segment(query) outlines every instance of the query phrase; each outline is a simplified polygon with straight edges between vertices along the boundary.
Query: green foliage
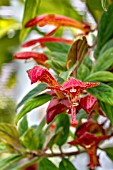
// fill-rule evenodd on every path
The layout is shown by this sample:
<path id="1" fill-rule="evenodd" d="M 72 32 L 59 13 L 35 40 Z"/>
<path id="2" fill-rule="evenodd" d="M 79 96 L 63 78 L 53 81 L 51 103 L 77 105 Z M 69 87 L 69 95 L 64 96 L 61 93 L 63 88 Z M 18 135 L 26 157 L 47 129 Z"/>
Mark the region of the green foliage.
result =
<path id="1" fill-rule="evenodd" d="M 88 74 L 90 75 L 86 77 L 85 81 L 94 81 L 97 82 L 95 81 L 99 82 L 98 81 L 102 82 L 106 82 L 113 81 L 113 73 L 112 73 L 108 71 L 99 71 L 94 73 Z"/>
<path id="2" fill-rule="evenodd" d="M 7 144 L 11 145 L 13 148 L 18 149 L 21 147 L 20 141 L 19 138 L 19 134 L 15 126 L 8 124 L 4 123 L 0 123 L 0 140 L 6 143 Z"/>
<path id="3" fill-rule="evenodd" d="M 85 3 L 88 11 L 82 10 L 82 14 L 79 14 L 79 10 L 74 7 L 71 0 L 25 0 L 19 0 L 24 7 L 22 23 L 22 29 L 21 27 L 21 23 L 12 16 L 9 18 L 1 16 L 0 21 L 0 55 L 0 70 L 2 74 L 2 67 L 4 63 L 12 62 L 14 52 L 20 44 L 19 39 L 19 35 L 22 42 L 25 38 L 32 40 L 32 35 L 38 37 L 42 37 L 46 36 L 46 27 L 49 28 L 49 25 L 44 20 L 44 25 L 46 25 L 43 30 L 43 21 L 39 27 L 39 25 L 29 28 L 25 28 L 25 24 L 34 17 L 45 14 L 56 14 L 56 16 L 62 15 L 70 17 L 69 21 L 66 17 L 57 22 L 56 18 L 52 18 L 47 19 L 47 22 L 51 19 L 50 25 L 55 24 L 58 29 L 53 35 L 48 35 L 48 37 L 53 38 L 56 36 L 64 39 L 68 39 L 68 33 L 72 35 L 70 39 L 74 42 L 70 45 L 65 43 L 51 42 L 38 43 L 24 51 L 29 51 L 38 52 L 32 58 L 38 66 L 29 70 L 29 77 L 33 83 L 39 79 L 40 83 L 24 96 L 20 101 L 17 106 L 16 126 L 12 125 L 14 119 L 15 111 L 14 103 L 9 100 L 0 99 L 0 126 L 0 152 L 1 156 L 0 165 L 0 170 L 24 170 L 29 167 L 31 170 L 34 165 L 38 166 L 38 170 L 76 170 L 76 168 L 71 162 L 70 156 L 75 156 L 85 151 L 89 153 L 89 168 L 94 169 L 99 161 L 98 153 L 93 154 L 93 150 L 98 148 L 97 142 L 101 136 L 97 137 L 98 133 L 106 139 L 108 134 L 112 136 L 113 134 L 113 115 L 112 111 L 113 107 L 113 38 L 113 4 L 112 0 L 86 0 L 80 3 Z M 43 104 L 49 102 L 46 110 L 47 114 L 43 112 L 44 118 L 37 124 L 30 126 L 26 115 L 34 109 L 45 105 Z M 67 144 L 72 138 L 85 149 L 78 148 L 77 152 L 69 150 L 70 146 Z M 8 80 L 5 84 L 6 88 L 12 88 L 15 82 L 16 75 L 13 71 Z M 110 122 L 107 129 L 103 129 L 105 124 L 99 125 L 98 119 L 102 113 Z M 113 150 L 112 146 L 107 148 L 103 148 L 109 158 L 113 160 Z M 92 25 L 92 24 L 86 17 L 87 12 L 91 14 L 96 23 Z M 60 157 L 60 163 L 56 166 L 50 157 Z M 10 5 L 11 0 L 0 1 L 0 6 Z M 27 60 L 32 56 L 24 56 L 20 53 L 20 58 Z M 52 121 L 48 124 L 46 124 L 48 113 Z M 45 58 L 43 63 L 43 56 L 40 60 L 40 53 L 44 54 Z M 37 64 L 38 60 L 42 62 L 43 67 Z M 79 24 L 81 32 L 75 27 Z M 92 135 L 92 138 L 86 139 L 87 135 Z M 100 82 L 100 85 L 93 83 L 91 82 Z M 92 154 L 95 158 L 91 161 Z M 75 24 L 73 28 L 69 27 L 73 24 Z M 92 45 L 88 45 L 91 39 Z M 45 70 L 44 66 L 46 62 L 47 66 Z M 75 19 L 74 23 L 71 19 Z M 68 27 L 64 27 L 66 23 Z M 95 34 L 95 30 L 97 31 L 97 35 Z M 10 153 L 5 155 L 5 152 Z"/>
<path id="4" fill-rule="evenodd" d="M 43 159 L 39 161 L 38 169 L 41 170 L 54 170 L 52 169 L 57 170 L 59 169 L 48 159 L 46 158 L 43 158 Z"/>
<path id="5" fill-rule="evenodd" d="M 113 34 L 113 30 L 111 29 L 113 24 L 113 19 L 112 21 L 113 15 L 113 11 L 112 13 L 113 9 L 113 2 L 108 8 L 107 12 L 104 12 L 101 18 L 98 29 L 98 37 L 97 46 L 95 54 L 96 59 L 98 56 L 99 52 L 105 43 L 107 43 L 111 38 L 112 40 Z"/>
<path id="6" fill-rule="evenodd" d="M 109 103 L 105 103 L 101 101 L 99 101 L 100 105 L 101 105 L 102 109 L 111 122 L 112 126 L 113 124 L 113 109 L 112 111 L 113 107 L 113 106 L 108 104 Z"/>
<path id="7" fill-rule="evenodd" d="M 64 158 L 63 158 L 61 162 L 60 161 L 59 170 L 76 170 L 76 168 L 74 166 L 68 159 Z"/>
<path id="8" fill-rule="evenodd" d="M 104 102 L 113 106 L 113 88 L 103 83 L 102 82 L 99 86 L 92 88 L 88 89 L 87 91 L 96 97 L 100 100 Z"/>
<path id="9" fill-rule="evenodd" d="M 49 101 L 52 97 L 50 95 L 46 94 L 42 94 L 40 95 L 29 100 L 28 100 L 22 109 L 17 116 L 16 121 L 16 123 L 24 116 L 29 112 L 35 108 L 36 108 L 44 104 Z"/>
<path id="10" fill-rule="evenodd" d="M 113 147 L 107 147 L 109 148 L 104 148 L 104 150 L 110 159 L 113 161 Z"/>
<path id="11" fill-rule="evenodd" d="M 44 90 L 46 90 L 44 89 L 48 86 L 44 83 L 41 83 L 39 84 L 33 89 L 25 95 L 23 99 L 18 103 L 17 108 L 24 104 L 25 102 L 32 98 L 36 96 L 41 92 Z"/>
<path id="12" fill-rule="evenodd" d="M 103 71 L 108 70 L 106 69 L 110 69 L 109 68 L 113 63 L 113 48 L 111 48 L 107 50 L 103 53 L 102 53 L 101 57 L 100 55 L 99 57 L 96 62 L 96 63 L 92 69 L 92 72 Z"/>

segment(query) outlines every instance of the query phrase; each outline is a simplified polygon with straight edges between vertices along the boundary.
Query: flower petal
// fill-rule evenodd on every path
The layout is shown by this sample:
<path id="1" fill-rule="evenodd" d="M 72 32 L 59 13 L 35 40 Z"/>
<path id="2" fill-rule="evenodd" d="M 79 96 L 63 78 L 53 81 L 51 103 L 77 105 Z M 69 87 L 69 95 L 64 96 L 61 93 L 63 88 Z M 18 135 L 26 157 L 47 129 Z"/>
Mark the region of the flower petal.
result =
<path id="1" fill-rule="evenodd" d="M 52 14 L 48 14 L 46 15 L 41 15 L 36 17 L 28 22 L 25 26 L 25 27 L 29 27 L 39 25 L 41 27 L 46 25 L 49 24 L 57 26 L 67 26 L 77 28 L 83 31 L 86 31 L 84 30 L 89 28 L 84 28 L 84 25 L 81 23 L 80 23 L 77 21 L 71 18 L 64 16 Z"/>
<path id="2" fill-rule="evenodd" d="M 86 97 L 81 98 L 79 103 L 84 110 L 89 114 L 90 114 L 94 106 L 97 101 L 97 100 L 98 99 L 93 96 L 89 94 L 89 95 L 84 96 Z"/>
<path id="3" fill-rule="evenodd" d="M 45 62 L 48 58 L 47 57 L 45 54 L 37 52 L 32 52 L 28 51 L 26 52 L 21 52 L 14 54 L 14 58 L 17 59 L 24 59 L 24 60 L 32 58 L 38 63 L 41 64 L 46 65 Z"/>
<path id="4" fill-rule="evenodd" d="M 40 43 L 41 44 L 45 42 L 60 42 L 68 44 L 72 44 L 73 41 L 72 40 L 68 40 L 63 38 L 57 37 L 50 37 L 44 36 L 46 37 L 43 37 L 29 41 L 22 45 L 22 47 L 27 47 L 37 44 L 35 43 Z"/>
<path id="5" fill-rule="evenodd" d="M 56 79 L 52 76 L 46 68 L 40 66 L 36 66 L 31 69 L 27 71 L 29 77 L 31 81 L 31 85 L 32 84 L 38 81 L 44 82 L 50 85 L 50 86 L 54 86 L 58 84 Z"/>
<path id="6" fill-rule="evenodd" d="M 61 100 L 60 100 L 56 98 L 52 100 L 51 100 L 47 109 L 47 111 L 46 120 L 47 124 L 51 122 L 54 118 L 55 116 L 65 111 L 66 111 L 70 104 L 67 98 L 65 98 Z"/>

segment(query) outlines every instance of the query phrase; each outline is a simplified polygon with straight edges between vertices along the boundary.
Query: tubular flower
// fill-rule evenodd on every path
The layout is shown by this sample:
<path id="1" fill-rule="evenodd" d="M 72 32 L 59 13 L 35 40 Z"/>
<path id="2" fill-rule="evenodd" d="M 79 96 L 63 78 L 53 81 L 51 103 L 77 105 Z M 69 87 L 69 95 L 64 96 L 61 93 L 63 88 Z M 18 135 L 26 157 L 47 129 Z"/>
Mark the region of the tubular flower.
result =
<path id="1" fill-rule="evenodd" d="M 45 66 L 48 67 L 48 65 L 44 62 L 46 62 L 48 58 L 47 57 L 45 54 L 37 52 L 32 52 L 26 51 L 28 52 L 19 52 L 14 55 L 14 58 L 17 59 L 25 59 L 23 60 L 31 59 L 31 58 L 35 60 L 36 62 Z"/>
<path id="2" fill-rule="evenodd" d="M 43 46 L 45 45 L 42 43 L 47 42 L 61 42 L 67 44 L 72 44 L 73 41 L 72 40 L 68 40 L 63 38 L 57 37 L 50 37 L 46 36 L 44 37 L 43 37 L 29 41 L 23 44 L 22 47 L 27 47 L 37 44 L 35 43 L 39 43 L 42 47 Z"/>
<path id="3" fill-rule="evenodd" d="M 96 151 L 97 153 L 98 144 L 102 141 L 109 138 L 111 136 L 105 135 L 103 135 L 103 131 L 102 127 L 99 126 L 101 125 L 98 125 L 92 121 L 93 122 L 88 122 L 84 124 L 81 125 L 78 129 L 76 133 L 77 139 L 74 140 L 70 142 L 67 142 L 71 145 L 80 145 L 88 152 L 90 160 L 90 163 L 87 165 L 92 169 L 94 169 L 95 166 L 100 166 L 99 159 L 99 155 L 98 157 Z M 95 133 L 96 132 L 98 133 L 99 132 L 101 133 L 101 136 L 97 136 L 94 134 L 90 133 L 90 131 Z M 94 131 L 96 130 L 95 129 L 97 130 L 98 128 L 98 131 Z M 85 128 L 86 126 L 86 130 Z"/>
<path id="4" fill-rule="evenodd" d="M 51 25 L 53 25 L 57 27 L 55 30 L 61 26 L 65 26 L 72 27 L 79 29 L 86 33 L 89 32 L 90 28 L 87 23 L 87 28 L 85 23 L 85 25 L 80 23 L 77 21 L 68 17 L 59 15 L 51 14 L 43 14 L 45 15 L 41 15 L 34 18 L 26 23 L 25 27 L 30 27 L 38 25 L 41 27 L 42 27 L 48 24 Z"/>

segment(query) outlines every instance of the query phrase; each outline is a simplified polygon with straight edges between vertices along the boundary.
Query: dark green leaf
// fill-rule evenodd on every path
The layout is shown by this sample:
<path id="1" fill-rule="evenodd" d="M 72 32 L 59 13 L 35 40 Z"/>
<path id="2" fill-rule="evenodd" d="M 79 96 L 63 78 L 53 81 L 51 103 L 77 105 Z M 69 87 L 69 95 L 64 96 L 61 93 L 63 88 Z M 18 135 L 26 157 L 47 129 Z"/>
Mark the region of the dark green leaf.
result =
<path id="1" fill-rule="evenodd" d="M 34 89 L 33 89 L 25 95 L 23 99 L 21 100 L 17 106 L 17 108 L 24 104 L 25 102 L 31 98 L 37 96 L 41 91 L 42 93 L 43 89 L 44 91 L 47 86 L 47 84 L 43 83 L 38 84 Z"/>
<path id="2" fill-rule="evenodd" d="M 107 42 L 111 39 L 112 39 L 113 35 L 113 28 L 112 30 L 113 22 L 113 18 L 112 20 L 113 16 L 113 2 L 108 8 L 107 12 L 104 12 L 101 18 L 98 29 L 98 36 L 97 47 L 95 52 L 95 56 L 97 59 L 100 49 L 101 51 L 101 49 L 105 44 Z"/>
<path id="3" fill-rule="evenodd" d="M 50 100 L 51 100 L 52 96 L 51 96 L 47 94 L 42 94 L 40 95 L 29 100 L 28 100 L 22 109 L 19 113 L 16 118 L 16 123 L 25 115 L 29 112 L 35 108 L 36 108 L 44 104 Z"/>
<path id="4" fill-rule="evenodd" d="M 0 162 L 0 170 L 4 170 L 9 167 L 16 162 L 22 159 L 23 157 L 25 157 L 20 154 L 14 154 L 12 155 L 7 158 L 1 159 Z"/>
<path id="5" fill-rule="evenodd" d="M 40 162 L 39 160 L 38 169 L 39 170 L 58 170 L 58 169 L 49 159 L 45 158 L 43 158 Z"/>
<path id="6" fill-rule="evenodd" d="M 108 50 L 108 49 L 113 48 L 113 39 L 112 39 L 108 41 L 101 49 L 99 53 L 99 56 L 103 55 L 101 54 L 103 53 Z"/>
<path id="7" fill-rule="evenodd" d="M 10 0 L 0 0 L 0 6 L 9 6 L 10 4 Z"/>
<path id="8" fill-rule="evenodd" d="M 113 88 L 103 83 L 102 82 L 99 86 L 87 89 L 88 92 L 95 96 L 100 100 L 113 106 Z"/>
<path id="9" fill-rule="evenodd" d="M 20 121 L 18 129 L 19 131 L 20 136 L 21 136 L 26 132 L 28 128 L 28 124 L 27 117 L 25 115 L 21 121 Z"/>
<path id="10" fill-rule="evenodd" d="M 76 168 L 74 166 L 68 159 L 64 158 L 63 158 L 59 165 L 59 170 L 76 170 Z"/>
<path id="11" fill-rule="evenodd" d="M 51 51 L 63 53 L 68 53 L 68 51 L 70 47 L 71 46 L 63 43 L 55 43 L 57 42 L 53 43 L 45 42 L 47 43 L 43 43 L 47 46 L 45 47 L 49 47 L 47 48 Z"/>
<path id="12" fill-rule="evenodd" d="M 35 17 L 37 14 L 38 9 L 40 4 L 40 0 L 36 0 L 30 1 L 32 0 L 26 0 L 25 2 L 25 6 L 23 19 L 22 24 L 23 27 L 20 34 L 20 39 L 21 41 L 24 40 L 24 39 L 27 35 L 31 29 L 32 28 L 24 28 L 25 24 L 31 19 Z M 30 12 L 31 11 L 33 12 Z"/>
<path id="13" fill-rule="evenodd" d="M 58 137 L 56 143 L 56 144 L 60 146 L 64 144 L 66 141 L 68 137 L 69 133 L 69 128 L 70 124 L 69 120 L 69 116 L 65 114 L 61 114 L 57 115 L 56 123 L 56 127 L 55 131 L 57 134 L 57 131 L 60 131 L 58 130 L 62 128 L 62 132 Z"/>
<path id="14" fill-rule="evenodd" d="M 113 147 L 107 147 L 109 148 L 104 148 L 104 150 L 109 158 L 113 161 Z"/>
<path id="15" fill-rule="evenodd" d="M 105 103 L 101 101 L 99 101 L 100 104 L 102 109 L 105 113 L 109 120 L 110 120 L 112 124 L 113 126 L 113 106 L 112 106 L 107 103 Z"/>
<path id="16" fill-rule="evenodd" d="M 19 134 L 15 126 L 8 124 L 4 123 L 0 123 L 0 140 L 6 143 L 7 144 L 8 144 L 17 149 L 19 149 L 21 146 L 19 139 Z"/>
<path id="17" fill-rule="evenodd" d="M 93 68 L 92 71 L 92 72 L 103 71 L 107 70 L 113 63 L 113 48 L 111 48 L 109 49 L 103 53 L 102 53 L 100 57 L 99 55 L 99 57 L 96 62 L 96 63 Z"/>
<path id="18" fill-rule="evenodd" d="M 113 73 L 106 71 L 99 71 L 91 74 L 87 77 L 86 78 L 84 81 L 97 81 L 104 82 L 113 81 Z"/>

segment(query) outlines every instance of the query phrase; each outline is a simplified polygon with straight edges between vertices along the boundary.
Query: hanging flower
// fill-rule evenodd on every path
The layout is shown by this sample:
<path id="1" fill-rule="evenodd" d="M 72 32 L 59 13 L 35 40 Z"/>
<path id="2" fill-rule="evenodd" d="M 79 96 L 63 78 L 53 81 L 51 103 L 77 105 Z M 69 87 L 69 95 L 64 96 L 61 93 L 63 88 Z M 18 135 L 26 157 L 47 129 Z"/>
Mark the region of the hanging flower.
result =
<path id="1" fill-rule="evenodd" d="M 87 165 L 92 169 L 94 169 L 95 166 L 100 166 L 99 160 L 99 156 L 97 154 L 97 150 L 99 143 L 106 139 L 107 139 L 111 136 L 107 135 L 106 134 L 105 136 L 104 131 L 101 126 L 96 123 L 97 122 L 90 121 L 86 123 L 84 123 L 77 129 L 76 133 L 77 139 L 74 140 L 70 142 L 68 142 L 68 144 L 73 145 L 80 145 L 88 152 L 90 160 L 90 163 Z"/>

